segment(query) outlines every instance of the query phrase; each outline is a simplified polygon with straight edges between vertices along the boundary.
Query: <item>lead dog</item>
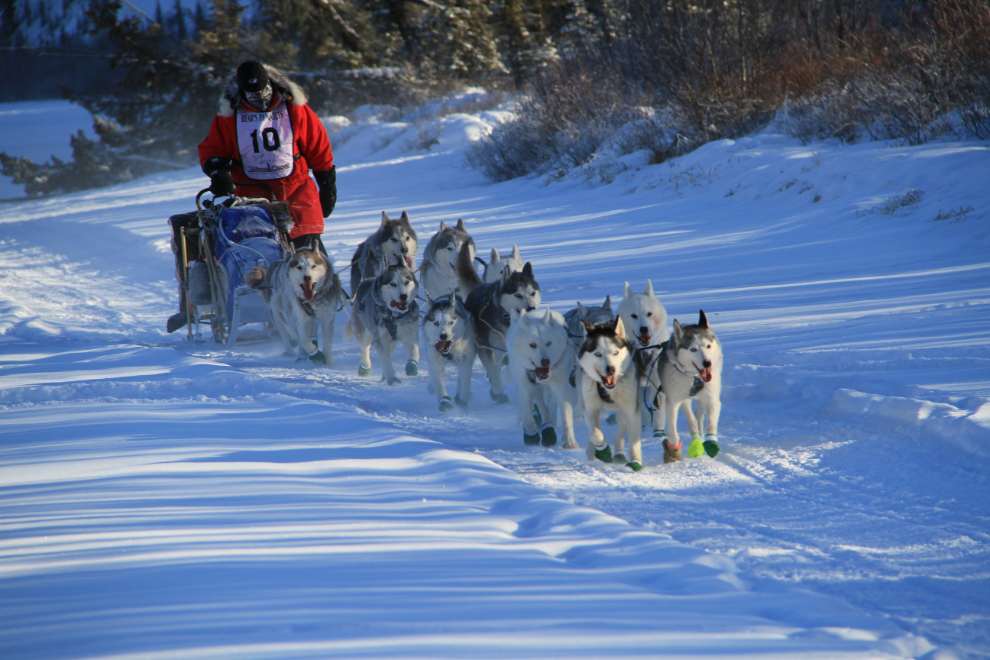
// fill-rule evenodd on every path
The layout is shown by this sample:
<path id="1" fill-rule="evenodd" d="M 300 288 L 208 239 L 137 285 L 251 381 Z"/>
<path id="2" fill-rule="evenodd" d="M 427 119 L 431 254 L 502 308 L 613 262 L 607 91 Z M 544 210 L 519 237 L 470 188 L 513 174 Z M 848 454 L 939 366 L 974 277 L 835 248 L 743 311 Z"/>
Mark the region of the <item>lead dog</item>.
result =
<path id="1" fill-rule="evenodd" d="M 574 391 L 569 382 L 575 365 L 574 352 L 569 344 L 566 323 L 562 315 L 547 309 L 542 312 L 513 311 L 514 320 L 506 337 L 509 356 L 509 369 L 516 388 L 519 422 L 523 426 L 524 442 L 528 445 L 542 444 L 549 447 L 556 444 L 556 413 L 559 406 L 563 419 L 564 449 L 578 448 L 574 435 L 573 421 Z M 538 428 L 533 413 L 534 403 L 544 423 L 542 429 Z M 552 394 L 551 405 L 547 406 L 544 395 L 547 391 Z"/>
<path id="2" fill-rule="evenodd" d="M 404 260 L 410 269 L 415 268 L 415 257 L 418 251 L 418 238 L 412 227 L 408 213 L 404 210 L 398 220 L 391 220 L 383 211 L 381 224 L 378 229 L 359 245 L 352 258 L 350 290 L 354 296 L 361 282 L 372 279 L 380 273 L 383 266 L 395 263 L 400 259 Z"/>
<path id="3" fill-rule="evenodd" d="M 413 376 L 418 374 L 419 348 L 418 344 L 419 306 L 415 299 L 419 288 L 413 272 L 403 261 L 391 266 L 383 263 L 381 275 L 361 283 L 354 298 L 355 311 L 345 329 L 344 338 L 356 337 L 361 347 L 360 377 L 371 373 L 370 348 L 374 345 L 382 366 L 383 378 L 390 385 L 400 384 L 401 380 L 396 376 L 392 362 L 392 355 L 398 343 L 402 343 L 409 357 L 405 370 L 407 375 Z"/>
<path id="4" fill-rule="evenodd" d="M 471 397 L 471 374 L 476 353 L 470 314 L 466 309 L 457 292 L 427 301 L 429 306 L 422 323 L 427 349 L 427 356 L 434 393 L 438 396 L 440 412 L 445 412 L 454 409 L 445 386 L 445 370 L 448 363 L 455 365 L 458 372 L 458 387 L 453 402 L 462 407 L 466 407 Z"/>
<path id="5" fill-rule="evenodd" d="M 667 327 L 667 312 L 655 295 L 652 283 L 648 278 L 643 293 L 634 293 L 627 281 L 624 287 L 624 296 L 617 313 L 622 317 L 627 332 L 633 336 L 637 351 L 637 362 L 644 369 L 653 363 L 660 351 L 660 345 L 667 341 L 669 334 Z M 643 427 L 651 427 L 654 437 L 665 438 L 664 426 L 665 416 L 662 395 L 656 382 L 650 383 L 647 375 L 641 384 L 642 422 Z"/>
<path id="6" fill-rule="evenodd" d="M 459 219 L 455 227 L 448 227 L 441 221 L 439 230 L 430 240 L 426 246 L 420 271 L 420 284 L 430 298 L 437 298 L 450 294 L 456 289 L 466 290 L 467 286 L 457 274 L 457 259 L 463 245 L 470 244 L 471 258 L 475 259 L 475 248 L 473 239 L 465 228 L 463 220 Z"/>
<path id="7" fill-rule="evenodd" d="M 595 326 L 586 323 L 586 337 L 578 352 L 577 360 L 582 372 L 580 391 L 589 430 L 588 459 L 597 459 L 607 463 L 625 461 L 624 440 L 628 434 L 630 449 L 630 460 L 625 464 L 634 471 L 642 470 L 640 413 L 639 406 L 639 379 L 634 360 L 634 347 L 625 330 L 622 318 L 618 317 L 614 322 Z M 616 450 L 614 457 L 601 431 L 600 420 L 602 410 L 616 413 L 618 429 L 613 442 Z"/>
<path id="8" fill-rule="evenodd" d="M 717 430 L 721 407 L 720 398 L 723 355 L 719 340 L 710 327 L 705 312 L 700 310 L 698 324 L 682 326 L 675 318 L 673 334 L 664 346 L 657 363 L 656 370 L 665 398 L 667 439 L 663 441 L 665 463 L 682 460 L 681 443 L 677 430 L 677 410 L 683 409 L 692 438 L 687 454 L 693 458 L 705 453 L 714 458 L 720 450 L 717 438 Z M 699 421 L 705 417 L 705 440 L 701 441 Z M 695 411 L 690 410 L 692 398 L 697 402 Z"/>
<path id="9" fill-rule="evenodd" d="M 520 272 L 510 273 L 507 268 L 496 282 L 484 283 L 474 270 L 471 255 L 465 244 L 461 250 L 458 260 L 458 274 L 467 284 L 469 292 L 464 305 L 471 315 L 478 355 L 487 373 L 491 386 L 490 397 L 498 403 L 509 403 L 509 398 L 505 394 L 499 366 L 500 357 L 507 352 L 506 335 L 511 323 L 510 313 L 514 310 L 533 310 L 539 305 L 541 297 L 540 288 L 534 277 L 532 266 L 528 261 Z"/>
<path id="10" fill-rule="evenodd" d="M 285 345 L 287 354 L 295 352 L 293 341 L 308 354 L 311 361 L 321 364 L 332 366 L 332 346 L 335 316 L 339 304 L 342 288 L 329 259 L 316 248 L 302 248 L 288 258 L 273 262 L 267 269 L 259 266 L 246 273 L 245 281 L 253 289 L 259 289 L 271 314 L 274 325 Z M 310 330 L 313 323 L 319 323 L 321 329 L 322 351 L 317 348 L 310 339 Z"/>

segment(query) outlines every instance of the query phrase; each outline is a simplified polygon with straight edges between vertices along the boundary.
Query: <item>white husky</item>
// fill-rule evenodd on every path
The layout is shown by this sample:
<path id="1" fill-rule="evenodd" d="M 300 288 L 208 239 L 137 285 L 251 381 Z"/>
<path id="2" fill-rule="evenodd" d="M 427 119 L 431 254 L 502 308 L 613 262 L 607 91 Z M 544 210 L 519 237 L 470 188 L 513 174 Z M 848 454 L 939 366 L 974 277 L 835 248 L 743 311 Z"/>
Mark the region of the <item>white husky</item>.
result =
<path id="1" fill-rule="evenodd" d="M 627 332 L 634 337 L 637 350 L 637 362 L 645 369 L 654 362 L 660 350 L 659 346 L 663 344 L 669 336 L 666 310 L 655 295 L 652 283 L 648 278 L 643 293 L 633 292 L 628 282 L 625 283 L 623 299 L 618 309 L 618 314 L 622 319 Z M 665 438 L 664 425 L 664 408 L 658 382 L 650 382 L 648 376 L 641 385 L 640 393 L 642 425 L 646 427 L 652 427 L 654 437 Z"/>
<path id="2" fill-rule="evenodd" d="M 471 259 L 475 259 L 475 248 L 473 240 L 466 230 L 462 219 L 459 219 L 455 227 L 448 227 L 441 221 L 439 230 L 430 240 L 425 249 L 420 270 L 420 283 L 428 296 L 435 299 L 452 293 L 456 289 L 466 292 L 470 286 L 457 275 L 457 260 L 462 246 L 468 243 Z"/>
<path id="3" fill-rule="evenodd" d="M 657 362 L 656 370 L 665 396 L 667 438 L 664 442 L 664 462 L 681 461 L 681 443 L 677 430 L 677 410 L 683 410 L 692 436 L 687 455 L 693 458 L 705 453 L 714 458 L 720 450 L 717 438 L 717 429 L 721 409 L 720 398 L 723 356 L 720 342 L 709 326 L 704 310 L 699 313 L 699 324 L 683 326 L 675 319 L 673 334 L 664 347 Z M 701 439 L 699 421 L 705 417 L 705 441 Z M 696 410 L 692 414 L 691 399 L 697 402 Z"/>
<path id="4" fill-rule="evenodd" d="M 485 269 L 484 268 L 483 282 L 488 283 L 497 281 L 502 277 L 503 271 L 508 270 L 509 274 L 522 271 L 524 267 L 524 263 L 517 245 L 514 244 L 510 256 L 505 258 L 501 257 L 497 249 L 492 248 L 489 262 L 484 263 Z"/>
<path id="5" fill-rule="evenodd" d="M 260 289 L 271 314 L 274 326 L 284 342 L 287 354 L 295 352 L 293 341 L 310 356 L 310 360 L 319 364 L 332 365 L 332 346 L 335 316 L 338 306 L 342 289 L 329 259 L 316 249 L 304 248 L 294 253 L 291 257 L 272 263 L 268 268 L 256 267 L 246 274 L 245 281 L 253 289 Z M 322 351 L 310 340 L 310 332 L 316 322 L 321 325 Z"/>
<path id="6" fill-rule="evenodd" d="M 636 471 L 642 469 L 641 443 L 641 429 L 639 405 L 639 380 L 634 361 L 634 346 L 627 336 L 621 316 L 611 325 L 586 326 L 586 337 L 578 352 L 577 359 L 582 371 L 580 390 L 585 412 L 585 419 L 590 431 L 587 453 L 590 460 L 600 459 L 604 462 L 624 462 L 624 439 L 628 435 L 630 446 L 630 460 L 626 465 Z M 600 428 L 600 417 L 603 410 L 616 413 L 619 428 L 614 439 L 615 456 L 608 446 Z"/>
<path id="7" fill-rule="evenodd" d="M 564 449 L 577 449 L 573 426 L 574 391 L 569 382 L 575 364 L 574 353 L 569 344 L 566 322 L 561 314 L 546 309 L 542 312 L 512 311 L 514 320 L 507 334 L 506 341 L 509 357 L 509 368 L 516 387 L 519 421 L 523 428 L 525 444 L 551 446 L 556 445 L 556 407 L 560 408 L 563 417 Z M 542 429 L 538 428 L 533 413 L 534 403 L 544 423 Z M 544 395 L 546 389 L 552 394 L 552 403 L 548 408 Z"/>
<path id="8" fill-rule="evenodd" d="M 465 308 L 461 297 L 456 293 L 428 300 L 428 308 L 423 320 L 423 332 L 426 342 L 429 367 L 434 392 L 438 396 L 440 412 L 445 412 L 454 409 L 445 386 L 445 371 L 447 363 L 453 363 L 458 371 L 458 388 L 453 401 L 461 407 L 466 407 L 471 397 L 471 374 L 476 354 L 470 314 Z"/>

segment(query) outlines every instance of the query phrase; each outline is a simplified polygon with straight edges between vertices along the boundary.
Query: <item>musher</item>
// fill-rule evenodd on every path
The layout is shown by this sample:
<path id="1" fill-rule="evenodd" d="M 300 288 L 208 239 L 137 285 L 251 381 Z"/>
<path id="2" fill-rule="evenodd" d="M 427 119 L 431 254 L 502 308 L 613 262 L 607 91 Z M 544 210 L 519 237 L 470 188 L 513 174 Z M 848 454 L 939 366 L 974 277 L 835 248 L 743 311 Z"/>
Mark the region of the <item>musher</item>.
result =
<path id="1" fill-rule="evenodd" d="M 243 182 L 261 181 L 273 189 L 277 200 L 287 203 L 294 222 L 288 237 L 296 248 L 313 243 L 326 254 L 321 238 L 325 219 L 332 213 L 337 199 L 336 178 L 330 142 L 323 124 L 308 105 L 305 93 L 276 69 L 254 61 L 246 61 L 227 81 L 207 137 L 198 147 L 202 169 L 211 179 L 210 191 L 217 196 L 268 197 L 267 191 L 260 186 L 236 185 Z M 177 267 L 177 275 L 180 279 L 180 312 L 169 318 L 166 329 L 170 333 L 185 326 L 190 317 L 181 286 L 181 267 Z"/>

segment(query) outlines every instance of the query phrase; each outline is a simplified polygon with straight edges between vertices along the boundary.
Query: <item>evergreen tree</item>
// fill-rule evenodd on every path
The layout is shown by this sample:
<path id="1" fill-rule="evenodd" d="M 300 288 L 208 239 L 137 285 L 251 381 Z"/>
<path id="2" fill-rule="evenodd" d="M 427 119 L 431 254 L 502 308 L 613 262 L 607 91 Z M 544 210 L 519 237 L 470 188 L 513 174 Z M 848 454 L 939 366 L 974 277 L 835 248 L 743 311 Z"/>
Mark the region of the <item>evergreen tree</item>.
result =
<path id="1" fill-rule="evenodd" d="M 507 72 L 499 54 L 497 42 L 492 23 L 492 13 L 482 0 L 451 0 L 434 21 L 429 54 L 438 74 L 466 80 L 480 81 L 491 75 Z"/>
<path id="2" fill-rule="evenodd" d="M 174 9 L 174 15 L 173 19 L 175 28 L 174 33 L 177 38 L 181 41 L 185 41 L 188 37 L 188 33 L 185 19 L 184 10 L 181 4 L 181 0 L 175 0 Z"/>

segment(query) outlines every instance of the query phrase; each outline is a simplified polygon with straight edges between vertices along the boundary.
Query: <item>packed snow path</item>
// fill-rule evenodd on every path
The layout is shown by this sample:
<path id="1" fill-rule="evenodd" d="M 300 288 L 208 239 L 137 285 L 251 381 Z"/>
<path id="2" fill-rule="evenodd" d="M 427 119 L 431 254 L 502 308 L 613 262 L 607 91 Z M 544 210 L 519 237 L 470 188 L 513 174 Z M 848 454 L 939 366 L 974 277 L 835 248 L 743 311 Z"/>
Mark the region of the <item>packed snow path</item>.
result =
<path id="1" fill-rule="evenodd" d="M 416 151 L 417 126 L 373 123 L 352 128 L 335 142 L 342 198 L 323 238 L 340 268 L 386 212 L 409 211 L 423 246 L 441 221 L 463 217 L 482 254 L 517 244 L 535 269 L 547 304 L 561 312 L 652 281 L 671 318 L 693 322 L 704 307 L 726 350 L 722 455 L 663 467 L 658 444 L 645 444 L 646 469 L 636 475 L 584 460 L 584 453 L 524 447 L 513 407 L 493 405 L 479 365 L 472 409 L 442 416 L 422 374 L 394 388 L 357 376 L 357 344 L 337 341 L 334 370 L 308 368 L 283 357 L 277 340 L 249 337 L 234 352 L 164 334 L 164 320 L 176 307 L 166 217 L 187 210 L 206 179 L 194 171 L 145 179 L 128 186 L 0 207 L 0 506 L 0 605 L 5 614 L 0 653 L 4 658 L 270 657 L 921 657 L 990 657 L 987 463 L 990 458 L 990 273 L 986 144 L 952 142 L 901 149 L 882 144 L 801 146 L 774 134 L 713 144 L 677 161 L 649 167 L 635 156 L 560 176 L 492 185 L 461 167 L 461 143 L 490 117 L 455 115 L 433 121 L 440 144 Z"/>

